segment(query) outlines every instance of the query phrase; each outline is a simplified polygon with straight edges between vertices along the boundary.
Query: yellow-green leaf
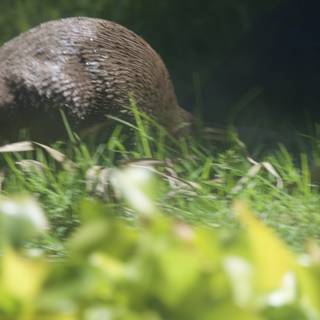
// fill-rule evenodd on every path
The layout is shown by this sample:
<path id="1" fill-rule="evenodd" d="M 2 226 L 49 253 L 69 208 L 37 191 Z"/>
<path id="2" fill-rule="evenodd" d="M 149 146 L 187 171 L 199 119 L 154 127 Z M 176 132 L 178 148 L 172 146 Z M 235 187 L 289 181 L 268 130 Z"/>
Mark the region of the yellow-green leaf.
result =
<path id="1" fill-rule="evenodd" d="M 243 202 L 236 202 L 234 206 L 234 211 L 237 215 L 242 223 L 247 226 L 247 235 L 250 243 L 250 247 L 253 258 L 253 261 L 256 272 L 256 282 L 259 290 L 268 291 L 276 289 L 282 286 L 285 275 L 289 272 L 294 270 L 296 265 L 294 257 L 286 247 L 272 232 L 269 228 L 268 228 L 254 216 Z"/>
<path id="2" fill-rule="evenodd" d="M 8 293 L 22 301 L 29 301 L 36 297 L 40 290 L 48 271 L 48 266 L 45 260 L 41 258 L 34 258 L 21 256 L 10 247 L 6 247 L 3 252 L 3 256 L 1 260 L 2 266 L 1 278 L 3 286 Z"/>

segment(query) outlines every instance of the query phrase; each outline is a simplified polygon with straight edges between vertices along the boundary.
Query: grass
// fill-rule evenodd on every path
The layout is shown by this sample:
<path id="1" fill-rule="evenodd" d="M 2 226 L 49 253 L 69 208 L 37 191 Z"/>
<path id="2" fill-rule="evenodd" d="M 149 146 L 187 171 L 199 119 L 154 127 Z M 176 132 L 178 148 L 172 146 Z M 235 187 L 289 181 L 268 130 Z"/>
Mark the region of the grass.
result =
<path id="1" fill-rule="evenodd" d="M 136 124 L 129 127 L 124 123 L 120 123 L 104 143 L 96 144 L 84 142 L 69 130 L 70 143 L 55 143 L 50 150 L 40 145 L 34 145 L 27 151 L 2 152 L 1 156 L 3 164 L 2 194 L 31 193 L 38 198 L 49 217 L 52 226 L 50 236 L 41 243 L 50 253 L 59 254 L 63 251 L 63 241 L 79 223 L 78 208 L 84 198 L 99 198 L 121 218 L 134 223 L 136 216 L 117 196 L 110 179 L 113 168 L 128 166 L 141 166 L 146 167 L 160 177 L 162 182 L 158 187 L 157 203 L 167 214 L 191 223 L 224 230 L 227 237 L 236 235 L 239 225 L 232 212 L 231 208 L 234 200 L 240 198 L 249 202 L 254 210 L 265 223 L 271 226 L 280 237 L 296 251 L 304 251 L 304 247 L 308 239 L 320 240 L 319 190 L 317 186 L 312 184 L 308 158 L 306 153 L 301 153 L 298 159 L 294 158 L 283 145 L 264 154 L 263 158 L 258 161 L 251 159 L 239 140 L 232 138 L 218 143 L 214 140 L 186 137 L 178 141 L 168 135 L 165 130 L 141 113 L 134 106 L 133 111 Z M 318 153 L 318 140 L 313 137 L 310 146 L 315 158 Z M 125 141 L 129 130 L 133 140 L 128 145 Z"/>

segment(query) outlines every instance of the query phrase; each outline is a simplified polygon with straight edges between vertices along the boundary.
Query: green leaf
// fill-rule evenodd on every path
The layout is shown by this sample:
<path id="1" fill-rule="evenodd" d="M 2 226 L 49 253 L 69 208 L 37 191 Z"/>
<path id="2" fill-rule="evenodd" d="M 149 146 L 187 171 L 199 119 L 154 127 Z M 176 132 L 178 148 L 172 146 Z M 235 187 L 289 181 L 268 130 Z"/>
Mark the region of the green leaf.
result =
<path id="1" fill-rule="evenodd" d="M 158 285 L 161 297 L 164 302 L 172 306 L 178 303 L 188 292 L 194 284 L 199 276 L 200 267 L 198 258 L 190 251 L 184 250 L 183 248 L 171 249 L 169 248 L 158 257 L 159 267 L 161 271 L 160 278 L 161 279 Z"/>

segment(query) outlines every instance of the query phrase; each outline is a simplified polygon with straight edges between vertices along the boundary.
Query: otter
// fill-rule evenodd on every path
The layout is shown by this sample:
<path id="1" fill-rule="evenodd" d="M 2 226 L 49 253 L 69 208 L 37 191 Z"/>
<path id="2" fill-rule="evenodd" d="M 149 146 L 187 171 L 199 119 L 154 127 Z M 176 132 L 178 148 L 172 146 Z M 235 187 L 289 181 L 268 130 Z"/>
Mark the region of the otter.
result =
<path id="1" fill-rule="evenodd" d="M 175 134 L 185 124 L 191 123 L 191 115 L 179 106 L 169 74 L 163 61 L 151 46 L 138 35 L 117 23 L 101 19 L 84 17 L 74 17 L 46 22 L 23 33 L 4 44 L 0 49 L 0 139 L 11 140 L 17 138 L 20 130 L 25 128 L 30 130 L 31 137 L 42 141 L 63 137 L 66 131 L 61 120 L 60 109 L 64 111 L 73 130 L 82 130 L 105 121 L 108 115 L 131 121 L 130 108 L 130 96 L 134 99 L 139 109 L 154 119 L 171 133 Z"/>

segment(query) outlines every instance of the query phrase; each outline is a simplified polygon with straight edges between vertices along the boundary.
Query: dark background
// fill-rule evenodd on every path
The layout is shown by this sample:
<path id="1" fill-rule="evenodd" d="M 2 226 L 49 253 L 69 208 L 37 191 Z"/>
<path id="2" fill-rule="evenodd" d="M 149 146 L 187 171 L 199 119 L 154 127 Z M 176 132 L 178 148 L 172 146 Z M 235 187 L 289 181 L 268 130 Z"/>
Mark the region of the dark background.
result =
<path id="1" fill-rule="evenodd" d="M 223 126 L 231 122 L 239 126 L 257 126 L 261 128 L 273 128 L 292 127 L 304 130 L 311 123 L 320 122 L 320 92 L 319 88 L 320 78 L 319 56 L 320 50 L 320 25 L 318 0 L 202 0 L 198 1 L 150 0 L 27 0 L 1 0 L 0 25 L 0 42 L 4 42 L 21 32 L 41 22 L 62 17 L 81 15 L 99 17 L 119 22 L 143 36 L 160 54 L 167 65 L 173 79 L 180 104 L 184 107 L 197 113 L 201 113 L 207 123 L 217 126 Z"/>

